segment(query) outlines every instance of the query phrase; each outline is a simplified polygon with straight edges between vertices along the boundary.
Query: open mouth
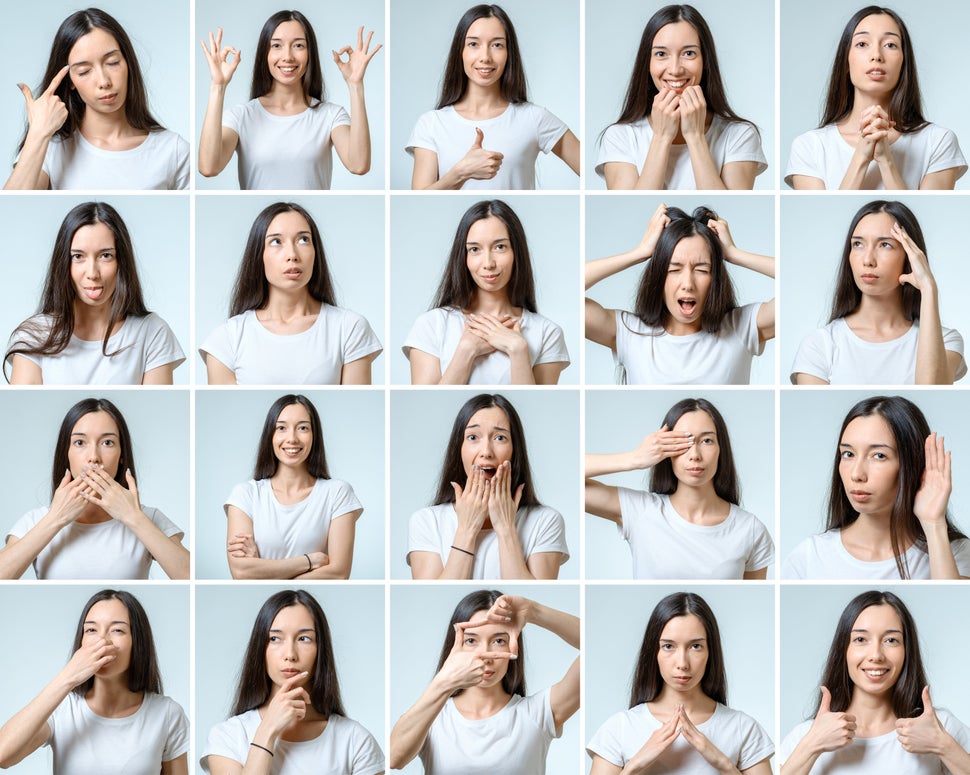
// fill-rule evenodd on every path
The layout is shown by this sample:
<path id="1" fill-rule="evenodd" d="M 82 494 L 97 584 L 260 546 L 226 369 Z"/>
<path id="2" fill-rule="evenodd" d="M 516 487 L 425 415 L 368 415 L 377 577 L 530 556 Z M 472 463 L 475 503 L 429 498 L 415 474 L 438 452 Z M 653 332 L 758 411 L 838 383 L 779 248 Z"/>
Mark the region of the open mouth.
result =
<path id="1" fill-rule="evenodd" d="M 486 479 L 490 479 L 494 477 L 497 471 L 497 467 L 489 465 L 479 465 L 479 470 L 483 475 Z"/>
<path id="2" fill-rule="evenodd" d="M 682 314 L 689 317 L 693 315 L 697 309 L 697 300 L 686 296 L 677 300 L 678 306 Z"/>
<path id="3" fill-rule="evenodd" d="M 290 457 L 295 457 L 301 454 L 304 448 L 300 447 L 283 447 L 282 450 L 284 454 Z"/>
<path id="4" fill-rule="evenodd" d="M 93 300 L 97 300 L 101 298 L 104 292 L 104 286 L 98 286 L 96 287 L 86 287 L 83 289 L 85 294 L 88 298 Z"/>
<path id="5" fill-rule="evenodd" d="M 495 73 L 496 68 L 492 67 L 487 67 L 485 68 L 475 68 L 476 71 L 481 77 L 486 78 L 490 77 Z"/>
<path id="6" fill-rule="evenodd" d="M 680 80 L 667 80 L 664 82 L 667 87 L 672 90 L 677 90 L 684 89 L 689 83 L 689 79 L 682 79 Z"/>
<path id="7" fill-rule="evenodd" d="M 885 71 L 881 69 L 876 68 L 871 70 L 867 71 L 867 76 L 875 80 L 880 80 L 884 79 L 887 75 Z"/>
<path id="8" fill-rule="evenodd" d="M 879 669 L 864 669 L 862 672 L 872 679 L 877 680 L 882 678 L 888 674 L 889 670 L 885 668 Z"/>

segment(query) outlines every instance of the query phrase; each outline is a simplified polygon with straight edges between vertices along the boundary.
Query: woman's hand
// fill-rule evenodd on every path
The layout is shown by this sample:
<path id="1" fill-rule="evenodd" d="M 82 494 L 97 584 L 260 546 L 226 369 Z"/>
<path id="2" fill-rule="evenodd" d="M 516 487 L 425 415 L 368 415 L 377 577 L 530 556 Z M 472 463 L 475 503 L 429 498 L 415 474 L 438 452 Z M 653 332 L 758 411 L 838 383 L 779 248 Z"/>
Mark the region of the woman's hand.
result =
<path id="1" fill-rule="evenodd" d="M 636 253 L 642 262 L 652 257 L 656 249 L 657 244 L 664 228 L 670 223 L 670 219 L 667 213 L 667 205 L 661 202 L 651 216 L 646 230 L 643 237 L 636 249 Z"/>
<path id="2" fill-rule="evenodd" d="M 368 34 L 366 42 L 363 41 L 363 25 L 358 30 L 357 42 L 356 47 L 346 46 L 337 51 L 332 51 L 333 60 L 347 84 L 357 84 L 362 83 L 368 65 L 371 60 L 382 47 L 379 43 L 371 52 L 369 50 L 373 34 L 373 30 Z M 348 58 L 345 62 L 342 57 L 346 54 Z"/>
<path id="3" fill-rule="evenodd" d="M 674 712 L 666 722 L 653 732 L 646 742 L 629 761 L 629 765 L 638 770 L 645 769 L 655 763 L 659 758 L 671 745 L 681 732 L 678 723 L 680 719 L 678 712 Z"/>
<path id="4" fill-rule="evenodd" d="M 305 718 L 307 707 L 310 703 L 310 697 L 302 685 L 309 681 L 309 675 L 306 671 L 285 680 L 269 703 L 263 714 L 262 724 L 266 724 L 273 733 L 274 741 L 290 725 Z"/>
<path id="5" fill-rule="evenodd" d="M 456 171 L 463 184 L 467 179 L 486 180 L 494 178 L 502 165 L 504 156 L 501 152 L 487 150 L 483 148 L 484 133 L 480 128 L 476 128 L 476 138 L 472 146 L 462 159 L 456 164 Z"/>
<path id="6" fill-rule="evenodd" d="M 511 464 L 508 460 L 499 465 L 493 478 L 486 489 L 488 497 L 488 515 L 493 528 L 498 533 L 507 533 L 514 532 L 517 512 L 525 484 L 519 484 L 515 491 L 515 496 L 512 495 Z"/>
<path id="7" fill-rule="evenodd" d="M 54 493 L 50 507 L 49 512 L 57 521 L 58 527 L 64 527 L 73 522 L 81 516 L 87 506 L 84 494 L 92 492 L 89 484 L 80 477 L 72 480 L 70 471 L 66 470 L 63 477 Z"/>
<path id="8" fill-rule="evenodd" d="M 681 97 L 674 91 L 663 86 L 654 98 L 651 112 L 649 118 L 651 127 L 655 136 L 673 142 L 681 128 L 681 118 L 680 113 Z"/>
<path id="9" fill-rule="evenodd" d="M 730 258 L 736 246 L 730 232 L 728 222 L 722 218 L 718 217 L 717 219 L 709 219 L 707 225 L 717 236 L 722 246 L 725 259 L 730 262 Z"/>
<path id="10" fill-rule="evenodd" d="M 230 556 L 240 558 L 251 558 L 258 559 L 260 556 L 252 534 L 242 533 L 235 533 L 227 545 L 227 552 Z"/>
<path id="11" fill-rule="evenodd" d="M 848 745 L 854 739 L 856 730 L 856 719 L 854 715 L 843 712 L 834 712 L 830 711 L 831 695 L 827 687 L 822 686 L 820 707 L 806 737 L 811 739 L 814 749 L 820 752 L 831 752 Z"/>
<path id="12" fill-rule="evenodd" d="M 82 492 L 82 497 L 89 502 L 100 507 L 114 519 L 129 527 L 142 511 L 135 481 L 130 471 L 126 469 L 127 489 L 106 473 L 101 464 L 82 467 L 81 478 L 90 485 L 90 489 Z"/>
<path id="13" fill-rule="evenodd" d="M 204 40 L 200 42 L 209 67 L 210 75 L 212 84 L 218 86 L 228 86 L 241 60 L 241 56 L 238 49 L 228 46 L 222 47 L 223 30 L 220 26 L 215 34 L 209 33 L 209 45 L 207 46 Z"/>
<path id="14" fill-rule="evenodd" d="M 510 356 L 517 352 L 528 352 L 528 345 L 521 332 L 521 319 L 517 319 L 507 315 L 500 318 L 490 313 L 471 313 L 466 318 L 466 329 L 477 335 L 492 348 Z"/>
<path id="15" fill-rule="evenodd" d="M 736 765 L 702 733 L 697 728 L 692 722 L 681 703 L 675 715 L 678 720 L 678 730 L 686 741 L 716 770 L 720 772 L 729 772 L 736 771 Z"/>
<path id="16" fill-rule="evenodd" d="M 81 646 L 72 656 L 68 663 L 62 671 L 62 675 L 75 687 L 83 683 L 93 676 L 103 667 L 116 659 L 118 647 L 103 638 L 98 638 L 97 640 Z"/>
<path id="17" fill-rule="evenodd" d="M 497 660 L 518 658 L 511 652 L 465 651 L 463 647 L 465 638 L 463 630 L 474 625 L 471 623 L 455 624 L 455 641 L 451 651 L 435 678 L 449 688 L 449 694 L 459 689 L 470 688 L 481 683 L 484 673 L 492 668 L 492 661 Z"/>
<path id="18" fill-rule="evenodd" d="M 920 716 L 913 718 L 906 718 L 897 720 L 895 727 L 900 744 L 907 752 L 919 754 L 928 754 L 941 755 L 948 734 L 937 717 L 931 701 L 928 686 L 922 690 L 922 696 L 924 709 Z"/>
<path id="19" fill-rule="evenodd" d="M 900 243 L 904 250 L 910 263 L 910 272 L 899 276 L 900 286 L 907 283 L 922 291 L 936 288 L 935 279 L 931 271 L 925 254 L 916 244 L 900 224 L 896 221 L 890 230 L 890 235 Z"/>
<path id="20" fill-rule="evenodd" d="M 921 486 L 914 499 L 913 512 L 924 528 L 945 523 L 946 511 L 952 488 L 951 463 L 951 453 L 945 450 L 943 437 L 938 437 L 934 431 L 925 441 L 925 451 L 926 465 L 923 473 Z"/>
<path id="21" fill-rule="evenodd" d="M 664 459 L 678 456 L 686 452 L 694 443 L 693 436 L 688 432 L 668 430 L 666 423 L 658 430 L 648 435 L 632 453 L 635 469 L 646 469 L 651 468 Z"/>
<path id="22" fill-rule="evenodd" d="M 49 85 L 38 97 L 34 98 L 27 84 L 21 83 L 17 84 L 25 98 L 28 122 L 28 132 L 50 139 L 63 126 L 68 116 L 68 111 L 63 101 L 55 92 L 69 71 L 69 65 L 65 65 L 54 77 Z"/>
<path id="23" fill-rule="evenodd" d="M 686 87 L 681 93 L 679 110 L 680 116 L 680 128 L 685 139 L 689 138 L 704 137 L 706 130 L 706 102 L 700 85 Z"/>
<path id="24" fill-rule="evenodd" d="M 895 126 L 895 122 L 891 121 L 887 112 L 880 105 L 873 105 L 863 111 L 860 121 L 859 128 L 860 139 L 857 145 L 857 151 L 870 161 L 886 161 L 892 159 L 889 149 L 888 139 L 891 129 Z"/>
<path id="25" fill-rule="evenodd" d="M 531 619 L 534 604 L 532 600 L 520 596 L 502 595 L 495 602 L 488 611 L 470 621 L 456 626 L 465 629 L 485 624 L 499 624 L 507 626 L 509 637 L 509 648 L 513 658 L 518 658 L 518 637 L 525 626 Z"/>
<path id="26" fill-rule="evenodd" d="M 488 514 L 489 483 L 476 464 L 472 469 L 463 489 L 457 482 L 451 482 L 455 495 L 454 507 L 458 517 L 458 533 L 465 533 L 469 536 L 477 536 L 481 529 Z M 469 551 L 475 547 L 461 547 Z"/>

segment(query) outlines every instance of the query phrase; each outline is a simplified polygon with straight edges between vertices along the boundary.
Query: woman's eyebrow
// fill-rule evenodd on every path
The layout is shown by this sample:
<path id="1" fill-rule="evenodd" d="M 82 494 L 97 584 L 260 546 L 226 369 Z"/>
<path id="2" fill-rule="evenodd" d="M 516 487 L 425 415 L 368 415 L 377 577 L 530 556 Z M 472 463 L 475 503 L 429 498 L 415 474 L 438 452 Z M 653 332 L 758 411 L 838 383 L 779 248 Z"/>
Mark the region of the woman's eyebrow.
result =
<path id="1" fill-rule="evenodd" d="M 69 67 L 72 68 L 84 65 L 90 65 L 92 62 L 85 60 L 84 60 L 73 63 L 69 63 Z M 101 58 L 102 60 L 111 56 L 117 54 L 121 53 L 119 49 L 114 49 L 102 55 Z"/>
<path id="2" fill-rule="evenodd" d="M 899 34 L 891 31 L 887 31 L 881 34 L 885 37 L 889 36 L 893 37 L 900 38 Z M 853 37 L 860 35 L 868 35 L 866 36 L 873 34 L 866 30 L 861 30 L 854 33 Z"/>
<path id="3" fill-rule="evenodd" d="M 495 37 L 488 39 L 493 42 L 501 40 L 502 41 L 506 40 L 505 36 L 495 36 Z M 477 41 L 481 39 L 479 36 L 466 36 L 465 40 L 467 41 L 472 40 Z"/>

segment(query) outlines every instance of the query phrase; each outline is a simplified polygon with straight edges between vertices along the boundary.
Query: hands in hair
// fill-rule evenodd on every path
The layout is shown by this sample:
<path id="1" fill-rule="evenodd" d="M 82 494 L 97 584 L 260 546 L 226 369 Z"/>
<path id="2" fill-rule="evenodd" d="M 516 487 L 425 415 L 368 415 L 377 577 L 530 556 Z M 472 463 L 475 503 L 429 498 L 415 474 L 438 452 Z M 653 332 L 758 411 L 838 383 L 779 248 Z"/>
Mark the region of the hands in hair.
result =
<path id="1" fill-rule="evenodd" d="M 676 457 L 687 452 L 694 443 L 693 437 L 690 433 L 682 431 L 670 431 L 665 423 L 660 429 L 646 436 L 640 444 L 632 453 L 636 469 L 648 469 L 653 467 L 664 459 Z"/>
<path id="2" fill-rule="evenodd" d="M 358 30 L 356 47 L 346 46 L 338 50 L 332 51 L 333 60 L 347 84 L 357 84 L 362 83 L 367 67 L 371 60 L 381 48 L 383 44 L 378 44 L 371 52 L 369 50 L 374 31 L 369 32 L 365 43 L 363 39 L 363 25 Z M 346 53 L 347 61 L 342 60 Z"/>
<path id="3" fill-rule="evenodd" d="M 204 40 L 200 42 L 209 67 L 212 84 L 218 86 L 228 86 L 241 60 L 241 55 L 238 49 L 228 46 L 222 47 L 223 30 L 220 26 L 215 34 L 209 31 L 209 45 L 207 46 Z"/>
<path id="4" fill-rule="evenodd" d="M 62 100 L 55 92 L 69 71 L 69 65 L 65 65 L 54 77 L 49 85 L 35 98 L 27 85 L 23 83 L 18 83 L 18 87 L 23 94 L 26 104 L 28 123 L 28 134 L 33 133 L 45 138 L 52 138 L 64 124 L 68 116 L 67 108 Z"/>
<path id="5" fill-rule="evenodd" d="M 670 218 L 667 213 L 667 205 L 661 202 L 651 216 L 646 230 L 636 250 L 639 259 L 643 261 L 652 257 L 656 249 L 657 244 L 664 228 L 670 223 Z"/>

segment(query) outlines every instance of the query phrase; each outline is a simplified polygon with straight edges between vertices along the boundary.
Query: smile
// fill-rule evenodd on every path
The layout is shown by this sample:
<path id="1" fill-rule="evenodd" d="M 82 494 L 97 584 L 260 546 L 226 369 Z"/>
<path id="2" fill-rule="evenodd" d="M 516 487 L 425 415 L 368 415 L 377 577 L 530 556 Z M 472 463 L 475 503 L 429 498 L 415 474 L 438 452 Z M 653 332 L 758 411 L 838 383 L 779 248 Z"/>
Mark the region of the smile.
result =
<path id="1" fill-rule="evenodd" d="M 864 669 L 863 672 L 871 677 L 881 677 L 887 674 L 890 671 L 887 669 Z"/>
<path id="2" fill-rule="evenodd" d="M 289 75 L 295 72 L 299 69 L 297 66 L 279 66 L 278 69 L 285 74 Z"/>
<path id="3" fill-rule="evenodd" d="M 685 88 L 689 83 L 689 79 L 683 79 L 681 80 L 668 80 L 664 82 L 667 87 L 672 90 L 676 90 Z"/>

